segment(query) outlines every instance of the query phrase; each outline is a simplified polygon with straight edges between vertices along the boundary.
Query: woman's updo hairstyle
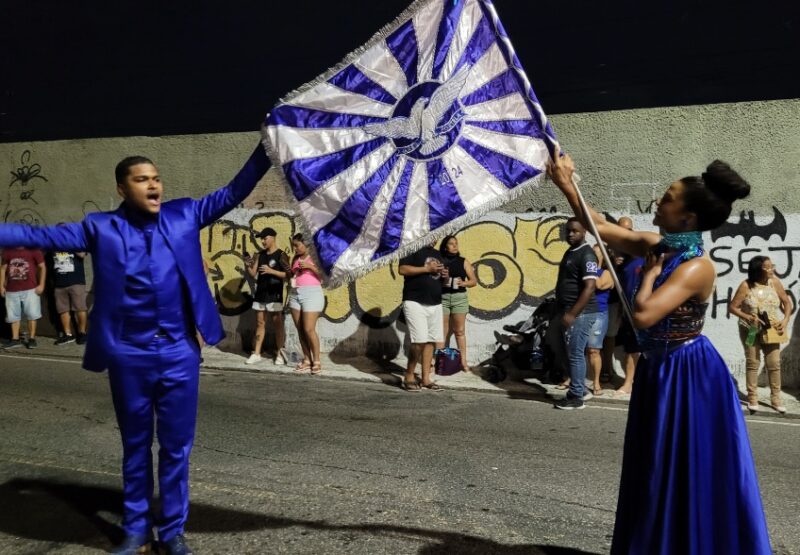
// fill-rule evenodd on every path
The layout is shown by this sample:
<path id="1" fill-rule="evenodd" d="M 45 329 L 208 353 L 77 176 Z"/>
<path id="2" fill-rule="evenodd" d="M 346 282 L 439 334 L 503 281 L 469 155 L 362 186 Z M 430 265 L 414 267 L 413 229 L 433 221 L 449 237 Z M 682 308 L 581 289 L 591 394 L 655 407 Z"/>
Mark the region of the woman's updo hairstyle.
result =
<path id="1" fill-rule="evenodd" d="M 705 172 L 700 176 L 686 177 L 680 180 L 684 185 L 684 206 L 686 211 L 697 215 L 699 232 L 716 228 L 723 224 L 730 215 L 734 201 L 748 196 L 750 192 L 750 185 L 734 170 L 726 163 L 716 159 L 707 167 Z"/>

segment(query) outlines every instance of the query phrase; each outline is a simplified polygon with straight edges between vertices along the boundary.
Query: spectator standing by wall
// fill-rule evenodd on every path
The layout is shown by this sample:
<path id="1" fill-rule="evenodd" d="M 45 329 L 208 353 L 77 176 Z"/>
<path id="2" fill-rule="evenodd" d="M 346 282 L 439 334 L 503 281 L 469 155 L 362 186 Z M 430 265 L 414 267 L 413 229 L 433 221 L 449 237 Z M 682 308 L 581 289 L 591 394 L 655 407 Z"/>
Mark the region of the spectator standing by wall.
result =
<path id="1" fill-rule="evenodd" d="M 466 324 L 466 318 L 469 311 L 469 302 L 466 289 L 477 285 L 477 279 L 470 262 L 459 254 L 458 239 L 451 235 L 444 238 L 440 245 L 440 252 L 443 262 L 447 269 L 449 278 L 444 282 L 442 289 L 443 333 L 444 339 L 442 343 L 437 344 L 437 348 L 443 348 L 448 345 L 451 335 L 455 337 L 457 346 L 461 356 L 462 370 L 466 372 L 470 371 L 467 359 Z"/>
<path id="2" fill-rule="evenodd" d="M 631 394 L 636 370 L 641 351 L 635 331 L 630 321 L 623 314 L 617 338 L 617 345 L 622 344 L 624 352 L 624 383 L 615 391 L 615 396 L 626 396 Z M 632 303 L 636 285 L 645 262 L 645 258 L 626 255 L 619 276 L 625 297 Z"/>
<path id="3" fill-rule="evenodd" d="M 403 386 L 406 391 L 419 391 L 423 389 L 438 391 L 442 390 L 432 379 L 431 375 L 434 347 L 444 341 L 443 325 L 442 292 L 442 279 L 449 279 L 449 273 L 438 250 L 432 244 L 400 260 L 398 271 L 404 277 L 403 296 L 403 311 L 411 343 Z M 421 364 L 421 382 L 417 378 L 415 372 L 417 364 Z"/>
<path id="4" fill-rule="evenodd" d="M 55 305 L 64 334 L 55 341 L 55 345 L 61 345 L 73 342 L 80 344 L 85 344 L 87 335 L 87 325 L 88 315 L 86 281 L 84 263 L 86 252 L 55 251 L 51 253 L 52 258 L 54 297 Z M 73 312 L 77 329 L 77 338 L 72 329 L 72 318 Z"/>
<path id="5" fill-rule="evenodd" d="M 622 323 L 625 318 L 618 292 L 615 287 L 612 288 L 609 296 L 608 315 L 608 328 L 604 342 L 602 355 L 603 359 L 601 377 L 601 381 L 610 382 L 615 373 L 613 366 L 614 351 L 617 346 L 617 338 Z M 621 284 L 622 280 L 622 268 L 626 258 L 624 253 L 614 252 L 613 249 L 608 249 L 609 254 L 613 262 L 614 269 Z M 616 222 L 619 226 L 629 230 L 633 229 L 633 220 L 628 216 L 621 216 Z"/>
<path id="6" fill-rule="evenodd" d="M 585 352 L 588 345 L 590 333 L 598 317 L 598 309 L 595 294 L 598 266 L 598 261 L 591 247 L 585 240 L 586 230 L 577 218 L 573 217 L 566 221 L 566 239 L 570 247 L 564 255 L 560 264 L 556 288 L 556 297 L 559 308 L 563 314 L 562 321 L 569 367 L 570 383 L 566 396 L 554 405 L 561 410 L 584 409 L 584 400 L 592 396 L 585 391 L 586 365 L 586 357 Z"/>
<path id="7" fill-rule="evenodd" d="M 617 337 L 624 316 L 619 294 L 615 287 L 610 288 L 608 300 L 608 324 L 605 338 L 603 344 L 602 359 L 601 382 L 611 382 L 614 375 L 614 352 L 616 348 Z M 625 259 L 623 255 L 608 249 L 615 271 L 618 277 L 621 275 L 622 265 Z"/>
<path id="8" fill-rule="evenodd" d="M 295 368 L 295 372 L 316 375 L 322 372 L 320 357 L 320 342 L 316 327 L 318 319 L 325 307 L 325 299 L 321 284 L 321 274 L 308 251 L 308 247 L 302 234 L 298 233 L 292 237 L 292 243 L 295 253 L 289 272 L 290 278 L 290 290 L 288 298 L 288 305 L 291 311 L 293 320 L 297 330 L 304 358 Z"/>
<path id="9" fill-rule="evenodd" d="M 630 322 L 624 314 L 621 304 L 618 308 L 619 312 L 619 327 L 616 337 L 615 346 L 622 345 L 624 352 L 623 366 L 624 376 L 623 384 L 616 390 L 615 396 L 624 396 L 631 395 L 636 368 L 641 352 L 635 332 Z M 632 306 L 635 289 L 645 258 L 624 254 L 618 268 L 618 277 L 625 296 Z M 633 220 L 627 216 L 621 216 L 618 222 L 619 227 L 628 230 L 633 230 Z"/>
<path id="10" fill-rule="evenodd" d="M 749 263 L 747 279 L 741 283 L 729 306 L 729 313 L 739 318 L 739 331 L 746 359 L 746 382 L 748 401 L 748 409 L 752 412 L 759 410 L 758 401 L 757 381 L 763 352 L 770 389 L 770 402 L 773 408 L 780 413 L 785 413 L 786 409 L 781 399 L 780 345 L 789 339 L 788 329 L 789 319 L 793 309 L 792 302 L 779 279 L 774 274 L 774 265 L 770 258 L 763 256 L 754 256 Z"/>
<path id="11" fill-rule="evenodd" d="M 289 270 L 289 263 L 288 256 L 277 247 L 276 237 L 277 233 L 273 228 L 267 227 L 261 231 L 258 235 L 262 242 L 263 250 L 255 257 L 250 260 L 247 267 L 249 274 L 258 280 L 252 308 L 256 313 L 257 323 L 253 351 L 245 364 L 253 364 L 262 360 L 261 351 L 266 331 L 267 318 L 275 336 L 276 353 L 274 361 L 276 365 L 287 365 L 287 357 L 285 349 L 285 335 L 283 313 L 283 296 L 285 280 Z"/>
<path id="12" fill-rule="evenodd" d="M 602 349 L 608 327 L 608 302 L 609 296 L 614 286 L 610 272 L 605 268 L 606 260 L 599 265 L 597 275 L 595 296 L 598 308 L 596 321 L 591 330 L 587 348 L 587 355 L 593 378 L 593 394 L 597 396 L 602 395 L 602 388 L 600 379 L 602 368 Z M 595 246 L 593 250 L 598 260 L 602 260 L 602 253 L 599 247 Z"/>
<path id="13" fill-rule="evenodd" d="M 36 332 L 37 321 L 41 316 L 41 296 L 45 289 L 46 267 L 42 251 L 19 246 L 3 249 L 0 265 L 0 295 L 5 298 L 6 314 L 6 321 L 11 325 L 12 338 L 3 344 L 3 348 L 15 348 L 23 344 L 20 338 L 20 325 L 23 317 L 27 320 L 28 332 L 27 348 L 31 349 L 37 347 Z"/>

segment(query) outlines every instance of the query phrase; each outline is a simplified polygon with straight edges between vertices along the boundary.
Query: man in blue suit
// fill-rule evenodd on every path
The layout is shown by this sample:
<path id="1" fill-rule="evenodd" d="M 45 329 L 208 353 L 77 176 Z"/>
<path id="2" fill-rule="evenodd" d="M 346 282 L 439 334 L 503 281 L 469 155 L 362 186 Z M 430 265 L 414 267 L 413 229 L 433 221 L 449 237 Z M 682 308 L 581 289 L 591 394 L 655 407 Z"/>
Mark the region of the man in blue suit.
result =
<path id="1" fill-rule="evenodd" d="M 223 327 L 207 284 L 200 249 L 199 231 L 244 201 L 270 166 L 262 146 L 258 146 L 245 165 L 228 185 L 198 200 L 184 198 L 162 203 L 163 187 L 156 166 L 145 157 L 126 157 L 116 168 L 117 191 L 124 201 L 116 211 L 89 214 L 82 222 L 50 227 L 38 227 L 21 224 L 0 224 L 0 246 L 26 246 L 52 250 L 91 252 L 94 272 L 94 300 L 83 367 L 98 372 L 108 369 L 112 397 L 123 445 L 124 520 L 125 540 L 113 553 L 128 555 L 148 552 L 152 538 L 151 502 L 154 488 L 151 450 L 154 426 L 159 439 L 158 476 L 162 509 L 158 522 L 159 540 L 170 555 L 192 554 L 184 539 L 184 527 L 188 512 L 188 470 L 196 423 L 200 353 L 195 330 L 211 345 L 224 339 Z"/>

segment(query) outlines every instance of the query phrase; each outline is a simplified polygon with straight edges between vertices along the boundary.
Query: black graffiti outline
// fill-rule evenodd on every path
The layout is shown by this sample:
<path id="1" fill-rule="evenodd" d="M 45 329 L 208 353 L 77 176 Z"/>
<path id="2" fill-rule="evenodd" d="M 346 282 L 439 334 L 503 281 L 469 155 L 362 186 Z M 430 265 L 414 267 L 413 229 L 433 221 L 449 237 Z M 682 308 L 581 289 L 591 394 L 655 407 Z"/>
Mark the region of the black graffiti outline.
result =
<path id="1" fill-rule="evenodd" d="M 782 212 L 776 207 L 772 205 L 773 213 L 773 218 L 771 222 L 764 225 L 760 225 L 755 222 L 755 218 L 754 211 L 741 211 L 738 223 L 727 222 L 710 232 L 712 241 L 716 241 L 721 238 L 726 237 L 735 238 L 741 236 L 746 246 L 753 237 L 759 237 L 767 241 L 774 235 L 778 235 L 782 241 L 786 239 L 788 229 L 786 220 Z"/>

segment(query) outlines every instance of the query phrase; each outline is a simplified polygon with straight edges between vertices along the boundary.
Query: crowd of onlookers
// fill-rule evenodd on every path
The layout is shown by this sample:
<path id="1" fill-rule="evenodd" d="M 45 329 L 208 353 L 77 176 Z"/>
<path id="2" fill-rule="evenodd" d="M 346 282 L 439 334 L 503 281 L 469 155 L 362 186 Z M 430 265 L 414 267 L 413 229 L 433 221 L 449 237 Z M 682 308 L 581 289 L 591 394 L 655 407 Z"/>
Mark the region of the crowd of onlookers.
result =
<path id="1" fill-rule="evenodd" d="M 59 336 L 54 344 L 59 345 L 75 342 L 82 344 L 86 343 L 88 319 L 87 294 L 84 264 L 85 252 L 52 252 L 45 254 L 40 250 L 21 247 L 3 249 L 0 267 L 0 296 L 4 297 L 6 320 L 10 327 L 10 337 L 0 344 L 0 348 L 11 349 L 24 346 L 31 350 L 38 346 L 37 333 L 37 323 L 42 317 L 42 296 L 51 293 L 50 306 L 56 313 Z M 27 329 L 23 330 L 21 325 L 23 318 L 27 323 Z"/>
<path id="2" fill-rule="evenodd" d="M 631 393 L 640 352 L 636 332 L 624 313 L 623 304 L 608 267 L 612 264 L 626 299 L 632 299 L 644 260 L 614 253 L 587 242 L 587 231 L 577 218 L 567 220 L 564 232 L 568 247 L 560 263 L 555 289 L 557 313 L 548 326 L 544 343 L 554 354 L 555 377 L 561 376 L 557 387 L 567 393 L 555 406 L 566 410 L 580 408 L 592 397 L 608 394 L 623 398 Z M 478 284 L 472 264 L 460 254 L 457 237 L 451 235 L 400 259 L 399 274 L 403 276 L 402 310 L 410 342 L 407 367 L 402 384 L 407 391 L 441 390 L 433 380 L 436 353 L 455 342 L 463 372 L 471 371 L 467 361 L 466 318 L 469 311 L 468 289 Z M 274 364 L 287 365 L 291 359 L 285 347 L 284 313 L 287 307 L 297 331 L 302 354 L 293 371 L 316 375 L 323 372 L 316 324 L 325 307 L 321 276 L 302 233 L 292 236 L 293 258 L 277 247 L 277 231 L 268 227 L 257 233 L 263 247 L 256 255 L 245 254 L 247 274 L 253 281 L 253 309 L 256 314 L 256 330 L 247 364 L 260 363 L 268 327 L 274 335 Z M 87 294 L 83 252 L 50 252 L 18 247 L 3 249 L 0 267 L 0 288 L 11 336 L 0 344 L 3 349 L 37 347 L 37 322 L 42 316 L 42 296 L 49 293 L 59 335 L 54 344 L 85 343 L 87 330 Z M 729 306 L 729 313 L 737 318 L 746 361 L 747 407 L 752 411 L 759 410 L 757 380 L 763 354 L 770 390 L 770 405 L 777 411 L 786 412 L 781 399 L 780 345 L 788 340 L 788 320 L 794 308 L 768 257 L 756 256 L 749 263 L 748 276 L 740 285 Z M 614 352 L 623 350 L 623 382 L 614 387 Z M 616 223 L 632 230 L 632 219 L 623 216 Z M 22 319 L 27 322 L 27 330 L 21 328 Z"/>

